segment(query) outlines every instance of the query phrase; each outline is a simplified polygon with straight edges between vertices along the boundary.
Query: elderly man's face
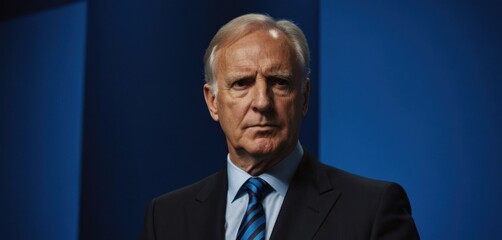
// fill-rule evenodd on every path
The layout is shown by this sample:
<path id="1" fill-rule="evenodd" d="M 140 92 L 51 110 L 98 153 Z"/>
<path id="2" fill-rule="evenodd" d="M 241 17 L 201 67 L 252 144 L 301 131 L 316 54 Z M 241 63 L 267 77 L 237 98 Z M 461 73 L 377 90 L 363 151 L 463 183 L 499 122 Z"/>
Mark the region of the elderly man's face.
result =
<path id="1" fill-rule="evenodd" d="M 306 114 L 307 109 L 309 86 L 307 82 L 306 90 L 302 93 L 302 73 L 291 43 L 283 34 L 273 30 L 269 31 L 261 30 L 244 37 L 217 52 L 216 73 L 216 83 L 217 91 L 216 96 L 212 95 L 209 84 L 205 86 L 205 96 L 212 118 L 219 122 L 226 136 L 228 146 L 231 159 L 246 156 L 262 160 L 283 158 L 296 146 L 302 117 Z"/>

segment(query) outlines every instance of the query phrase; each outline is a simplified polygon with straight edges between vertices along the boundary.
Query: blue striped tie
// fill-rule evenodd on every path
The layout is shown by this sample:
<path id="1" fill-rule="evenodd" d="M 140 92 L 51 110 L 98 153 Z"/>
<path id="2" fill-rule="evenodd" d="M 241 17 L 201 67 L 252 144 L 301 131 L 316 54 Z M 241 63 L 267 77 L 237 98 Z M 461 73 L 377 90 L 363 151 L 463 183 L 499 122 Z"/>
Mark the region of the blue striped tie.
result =
<path id="1" fill-rule="evenodd" d="M 266 235 L 265 220 L 265 213 L 261 202 L 266 195 L 271 192 L 272 188 L 268 184 L 268 183 L 260 178 L 249 178 L 243 187 L 248 194 L 249 198 L 249 202 L 246 211 L 239 228 L 236 240 L 264 240 Z"/>

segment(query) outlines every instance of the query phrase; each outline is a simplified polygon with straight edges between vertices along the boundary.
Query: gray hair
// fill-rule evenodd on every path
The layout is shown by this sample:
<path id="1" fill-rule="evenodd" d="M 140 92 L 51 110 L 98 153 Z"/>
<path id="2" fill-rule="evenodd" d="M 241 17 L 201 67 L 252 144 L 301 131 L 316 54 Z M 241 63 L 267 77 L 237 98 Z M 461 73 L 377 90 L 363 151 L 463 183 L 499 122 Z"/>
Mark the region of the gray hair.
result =
<path id="1" fill-rule="evenodd" d="M 245 36 L 259 30 L 268 30 L 275 29 L 285 34 L 293 44 L 296 55 L 302 69 L 303 76 L 302 81 L 302 89 L 303 89 L 307 80 L 310 71 L 310 67 L 309 63 L 310 59 L 310 53 L 306 38 L 304 34 L 300 28 L 292 22 L 287 20 L 275 20 L 269 16 L 261 14 L 247 14 L 239 17 L 235 18 L 220 28 L 209 44 L 204 56 L 204 71 L 206 83 L 210 84 L 212 93 L 216 94 L 215 64 L 216 60 L 216 52 L 226 46 L 230 45 Z"/>

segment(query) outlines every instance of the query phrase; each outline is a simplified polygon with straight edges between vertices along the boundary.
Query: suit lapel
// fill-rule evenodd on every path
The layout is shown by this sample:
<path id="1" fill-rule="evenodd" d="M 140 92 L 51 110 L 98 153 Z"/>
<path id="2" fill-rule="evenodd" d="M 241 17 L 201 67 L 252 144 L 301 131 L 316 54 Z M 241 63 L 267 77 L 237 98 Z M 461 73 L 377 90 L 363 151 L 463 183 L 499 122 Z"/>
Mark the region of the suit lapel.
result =
<path id="1" fill-rule="evenodd" d="M 299 239 L 304 240 L 313 238 L 325 218 L 336 202 L 340 193 L 333 188 L 326 173 L 321 169 L 320 164 L 316 159 L 314 159 L 305 151 L 304 156 L 290 183 L 289 188 L 283 203 L 271 236 L 271 240 L 277 240 L 286 239 L 290 240 Z"/>
<path id="2" fill-rule="evenodd" d="M 203 188 L 199 191 L 194 200 L 188 204 L 186 209 L 188 218 L 187 225 L 189 226 L 190 232 L 187 233 L 188 239 L 198 239 L 221 240 L 225 239 L 225 231 L 224 227 L 225 221 L 226 201 L 228 184 L 227 181 L 227 175 L 226 166 L 223 169 L 211 177 Z"/>

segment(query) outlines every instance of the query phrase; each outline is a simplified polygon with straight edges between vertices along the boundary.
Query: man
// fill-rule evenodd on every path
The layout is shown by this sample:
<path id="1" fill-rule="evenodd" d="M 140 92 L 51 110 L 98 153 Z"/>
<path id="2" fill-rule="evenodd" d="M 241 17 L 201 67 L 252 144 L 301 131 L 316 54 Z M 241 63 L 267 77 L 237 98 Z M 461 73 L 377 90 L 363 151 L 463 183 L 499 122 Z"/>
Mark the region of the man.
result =
<path id="1" fill-rule="evenodd" d="M 146 216 L 142 240 L 185 239 L 271 239 L 275 240 L 338 239 L 419 239 L 411 213 L 409 202 L 403 189 L 398 184 L 366 179 L 322 164 L 311 156 L 298 141 L 301 121 L 307 112 L 310 86 L 309 73 L 309 52 L 305 37 L 299 27 L 288 21 L 276 21 L 265 15 L 249 14 L 234 19 L 221 28 L 210 43 L 205 55 L 205 76 L 204 95 L 211 117 L 219 123 L 226 137 L 229 152 L 225 169 L 192 185 L 156 198 L 151 202 Z"/>

